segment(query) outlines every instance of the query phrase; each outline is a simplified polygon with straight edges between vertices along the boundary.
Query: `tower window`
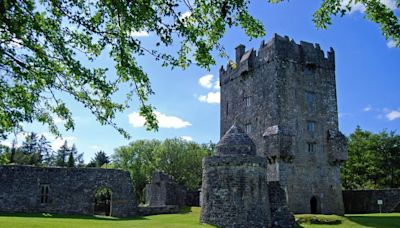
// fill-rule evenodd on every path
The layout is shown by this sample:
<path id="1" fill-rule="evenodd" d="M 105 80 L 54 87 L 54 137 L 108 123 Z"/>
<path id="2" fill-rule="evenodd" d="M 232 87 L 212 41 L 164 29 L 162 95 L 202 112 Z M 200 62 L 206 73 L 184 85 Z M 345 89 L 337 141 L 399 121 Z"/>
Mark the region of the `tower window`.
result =
<path id="1" fill-rule="evenodd" d="M 311 152 L 309 153 L 315 152 L 316 148 L 316 143 L 312 142 L 308 142 L 310 143 L 307 143 L 308 152 Z"/>
<path id="2" fill-rule="evenodd" d="M 227 101 L 226 106 L 226 114 L 227 116 L 229 112 L 228 111 L 229 107 L 229 103 Z"/>
<path id="3" fill-rule="evenodd" d="M 314 106 L 316 99 L 315 93 L 311 92 L 306 92 L 305 96 L 306 98 L 306 102 L 308 107 L 314 107 Z"/>
<path id="4" fill-rule="evenodd" d="M 247 134 L 251 133 L 252 127 L 251 129 L 251 124 L 250 123 L 245 125 L 245 130 Z"/>
<path id="5" fill-rule="evenodd" d="M 307 130 L 309 133 L 313 133 L 315 132 L 315 128 L 316 122 L 314 121 L 307 121 Z"/>
<path id="6" fill-rule="evenodd" d="M 245 106 L 247 107 L 251 106 L 251 97 L 249 96 L 244 98 Z"/>
<path id="7" fill-rule="evenodd" d="M 49 199 L 48 201 L 49 196 L 48 198 L 49 192 L 49 185 L 45 184 L 47 185 L 41 185 L 41 203 L 43 204 L 48 203 Z"/>

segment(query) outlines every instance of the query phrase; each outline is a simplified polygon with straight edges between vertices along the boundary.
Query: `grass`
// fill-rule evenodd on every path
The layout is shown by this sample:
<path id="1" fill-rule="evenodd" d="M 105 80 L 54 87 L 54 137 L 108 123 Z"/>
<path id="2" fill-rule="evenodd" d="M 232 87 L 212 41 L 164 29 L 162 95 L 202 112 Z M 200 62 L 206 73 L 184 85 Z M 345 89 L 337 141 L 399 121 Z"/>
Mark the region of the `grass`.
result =
<path id="1" fill-rule="evenodd" d="M 349 214 L 345 216 L 327 215 L 310 215 L 306 214 L 302 215 L 296 215 L 296 220 L 300 222 L 300 227 L 309 228 L 309 227 L 316 228 L 328 228 L 341 227 L 356 228 L 360 227 L 381 228 L 400 228 L 400 213 L 384 213 L 382 214 Z"/>
<path id="2" fill-rule="evenodd" d="M 161 215 L 138 217 L 123 219 L 109 217 L 95 216 L 73 216 L 46 214 L 0 214 L 0 227 L 25 228 L 44 228 L 48 227 L 55 228 L 77 228 L 82 227 L 86 228 L 127 227 L 134 227 L 147 228 L 151 227 L 162 228 L 190 228 L 195 227 L 206 228 L 211 226 L 199 224 L 200 207 L 193 207 L 188 210 L 186 210 L 179 214 Z M 296 220 L 300 222 L 300 227 L 309 228 L 328 228 L 343 227 L 356 228 L 360 227 L 381 228 L 396 228 L 400 227 L 400 213 L 390 213 L 388 214 L 366 214 L 339 216 L 333 215 L 296 215 Z"/>
<path id="3" fill-rule="evenodd" d="M 151 227 L 168 228 L 187 228 L 198 227 L 205 228 L 213 226 L 203 225 L 199 224 L 199 220 L 200 208 L 196 207 L 192 207 L 191 210 L 179 214 L 159 215 L 139 217 L 121 219 L 109 217 L 97 216 L 69 216 L 61 215 L 39 214 L 0 214 L 0 227 L 21 228 L 72 228 L 76 228 L 80 227 L 87 228 L 106 228 L 111 227 L 132 228 L 136 227 L 145 228 Z"/>

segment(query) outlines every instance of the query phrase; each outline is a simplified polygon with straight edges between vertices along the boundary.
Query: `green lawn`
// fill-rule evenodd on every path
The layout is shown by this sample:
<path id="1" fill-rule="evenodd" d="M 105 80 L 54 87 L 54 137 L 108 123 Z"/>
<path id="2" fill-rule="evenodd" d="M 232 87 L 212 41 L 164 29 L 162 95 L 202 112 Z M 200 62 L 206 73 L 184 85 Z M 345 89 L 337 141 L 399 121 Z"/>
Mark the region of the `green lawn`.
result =
<path id="1" fill-rule="evenodd" d="M 0 228 L 28 228 L 32 227 L 43 228 L 49 227 L 54 228 L 70 227 L 75 228 L 84 227 L 82 228 L 127 227 L 137 227 L 144 228 L 148 227 L 165 228 L 180 228 L 200 227 L 204 228 L 213 226 L 203 225 L 199 225 L 199 218 L 200 208 L 193 207 L 187 212 L 183 212 L 179 214 L 149 216 L 124 219 L 120 219 L 105 217 L 75 216 L 69 216 L 42 214 L 14 214 L 0 215 Z M 309 228 L 328 227 L 332 228 L 339 227 L 352 227 L 395 228 L 400 228 L 400 213 L 393 213 L 389 214 L 375 214 L 353 215 L 347 215 L 344 217 L 332 215 L 296 215 L 296 219 L 301 222 L 300 227 Z"/>
<path id="2" fill-rule="evenodd" d="M 200 208 L 196 207 L 192 207 L 190 211 L 177 214 L 163 215 L 159 215 L 121 219 L 105 217 L 75 216 L 49 215 L 37 214 L 16 214 L 0 215 L 0 228 L 44 228 L 76 228 L 80 227 L 85 228 L 104 228 L 109 227 L 122 228 L 126 227 L 132 228 L 136 227 L 145 228 L 149 227 L 171 228 L 184 228 L 199 227 L 203 228 L 212 227 L 207 225 L 200 225 L 199 220 Z"/>
<path id="3" fill-rule="evenodd" d="M 334 215 L 296 215 L 296 219 L 301 222 L 300 225 L 305 228 L 311 227 L 314 228 L 325 227 L 323 228 L 331 227 L 329 228 L 338 227 L 347 227 L 356 228 L 360 227 L 383 228 L 400 228 L 400 213 L 386 213 L 381 214 L 350 214 L 343 217 Z"/>

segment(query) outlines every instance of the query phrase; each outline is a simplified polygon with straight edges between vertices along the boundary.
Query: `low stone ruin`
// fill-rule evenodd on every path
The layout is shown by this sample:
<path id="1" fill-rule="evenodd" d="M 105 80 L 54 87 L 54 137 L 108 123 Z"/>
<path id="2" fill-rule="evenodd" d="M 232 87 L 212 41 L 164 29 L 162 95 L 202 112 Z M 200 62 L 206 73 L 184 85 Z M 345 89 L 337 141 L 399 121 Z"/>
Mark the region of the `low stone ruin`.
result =
<path id="1" fill-rule="evenodd" d="M 293 227 L 295 223 L 294 218 L 287 208 L 286 200 L 283 189 L 281 189 L 278 183 L 274 183 L 269 186 L 267 180 L 267 160 L 256 155 L 256 151 L 255 144 L 243 130 L 234 124 L 220 140 L 216 147 L 216 155 L 203 159 L 203 172 L 201 206 L 202 204 L 200 222 L 210 224 L 220 227 Z M 269 194 L 269 187 L 272 191 Z"/>
<path id="2" fill-rule="evenodd" d="M 146 204 L 152 207 L 158 207 L 170 205 L 174 205 L 181 206 L 185 205 L 185 201 L 186 189 L 182 186 L 173 181 L 169 176 L 159 171 L 153 172 L 151 183 L 147 184 L 145 189 L 146 193 Z"/>

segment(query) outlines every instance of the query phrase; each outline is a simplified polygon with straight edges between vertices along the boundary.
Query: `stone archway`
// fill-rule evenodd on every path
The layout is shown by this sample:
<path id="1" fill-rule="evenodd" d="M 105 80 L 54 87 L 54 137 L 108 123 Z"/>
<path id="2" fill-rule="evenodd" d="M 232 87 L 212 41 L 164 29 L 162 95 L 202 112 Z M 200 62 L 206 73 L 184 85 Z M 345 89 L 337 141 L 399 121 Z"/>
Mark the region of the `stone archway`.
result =
<path id="1" fill-rule="evenodd" d="M 97 188 L 96 189 L 94 195 L 94 214 L 97 215 L 111 216 L 112 214 L 112 191 L 111 189 L 107 187 L 102 186 Z"/>
<path id="2" fill-rule="evenodd" d="M 310 212 L 311 214 L 315 214 L 319 213 L 318 210 L 318 201 L 316 197 L 314 195 L 310 200 Z"/>

